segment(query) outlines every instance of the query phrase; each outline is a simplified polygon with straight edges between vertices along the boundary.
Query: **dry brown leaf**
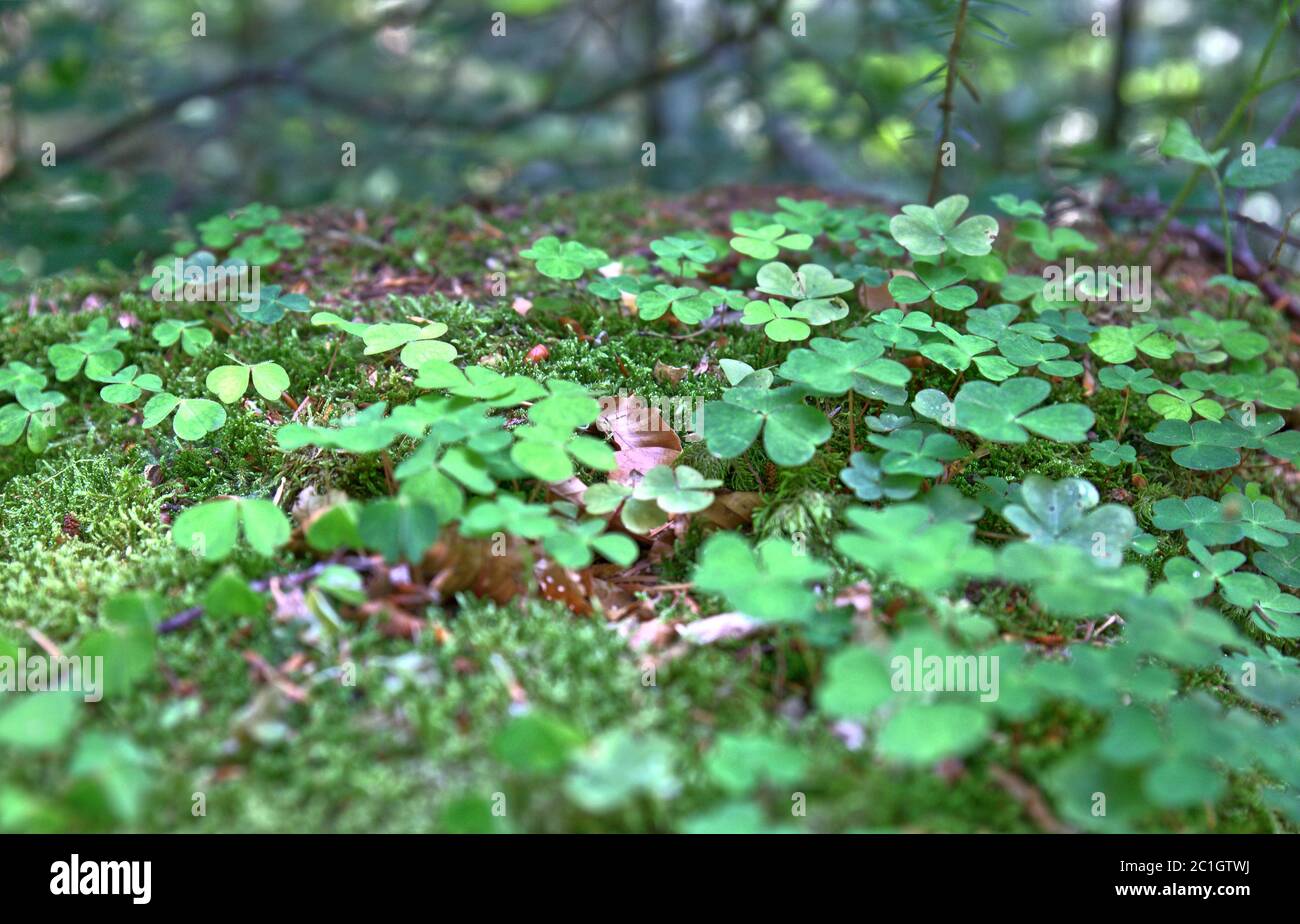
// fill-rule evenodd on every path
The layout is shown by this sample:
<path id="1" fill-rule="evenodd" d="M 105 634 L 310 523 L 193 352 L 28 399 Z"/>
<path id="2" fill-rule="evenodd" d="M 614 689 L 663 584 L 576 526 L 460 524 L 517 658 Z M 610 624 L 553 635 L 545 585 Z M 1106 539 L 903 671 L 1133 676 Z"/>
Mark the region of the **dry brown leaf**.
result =
<path id="1" fill-rule="evenodd" d="M 671 464 L 682 452 L 681 441 L 656 408 L 648 406 L 641 397 L 620 395 L 616 398 L 604 399 L 597 423 L 598 428 L 612 439 L 617 448 L 615 454 L 618 467 L 610 476 L 611 481 L 631 483 L 655 466 Z"/>
<path id="2" fill-rule="evenodd" d="M 762 503 L 762 495 L 757 492 L 724 492 L 716 495 L 712 505 L 700 514 L 722 528 L 730 530 L 737 529 L 751 521 L 753 512 Z"/>
<path id="3" fill-rule="evenodd" d="M 656 380 L 674 385 L 679 384 L 686 376 L 689 371 L 687 367 L 682 367 L 672 366 L 660 361 L 656 361 L 653 371 L 653 375 Z"/>

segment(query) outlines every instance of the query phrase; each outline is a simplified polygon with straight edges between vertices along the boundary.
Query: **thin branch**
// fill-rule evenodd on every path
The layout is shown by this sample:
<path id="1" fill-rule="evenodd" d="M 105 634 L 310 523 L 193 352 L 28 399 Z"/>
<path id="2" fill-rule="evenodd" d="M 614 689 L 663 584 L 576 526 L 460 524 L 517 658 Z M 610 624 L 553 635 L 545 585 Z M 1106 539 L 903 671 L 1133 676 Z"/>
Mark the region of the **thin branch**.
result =
<path id="1" fill-rule="evenodd" d="M 966 21 L 969 0 L 960 0 L 957 18 L 954 28 L 952 41 L 948 49 L 944 89 L 939 107 L 942 112 L 942 128 L 936 151 L 933 171 L 927 197 L 927 203 L 931 205 L 937 200 L 940 189 L 940 179 L 943 166 L 944 149 L 950 138 L 952 114 L 954 109 L 954 94 L 958 73 L 958 62 Z"/>

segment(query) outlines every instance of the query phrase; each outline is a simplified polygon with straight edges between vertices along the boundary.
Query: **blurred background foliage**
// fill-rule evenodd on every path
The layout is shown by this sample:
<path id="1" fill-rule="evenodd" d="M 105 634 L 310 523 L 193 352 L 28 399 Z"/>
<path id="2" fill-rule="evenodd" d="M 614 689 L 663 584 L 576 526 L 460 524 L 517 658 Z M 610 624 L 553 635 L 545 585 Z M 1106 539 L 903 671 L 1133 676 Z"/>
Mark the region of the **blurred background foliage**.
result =
<path id="1" fill-rule="evenodd" d="M 165 246 L 165 233 L 253 199 L 291 207 L 326 201 L 382 207 L 396 202 L 532 195 L 538 191 L 631 183 L 673 190 L 727 183 L 803 182 L 901 201 L 925 199 L 942 124 L 944 68 L 962 0 L 174 0 L 0 0 L 0 252 L 30 276 L 103 260 L 126 266 Z M 1246 86 L 1279 11 L 1278 0 L 1017 0 L 968 0 L 949 137 L 957 144 L 957 164 L 943 172 L 943 189 L 985 197 L 1002 191 L 1048 198 L 1062 190 L 1114 189 L 1167 200 L 1187 173 L 1164 168 L 1154 150 L 1171 115 L 1183 116 L 1203 138 L 1213 135 Z M 1298 87 L 1293 82 L 1261 95 L 1233 140 L 1296 144 Z M 1297 198 L 1291 186 L 1239 195 L 1234 207 L 1255 219 L 1280 226 Z M 1284 74 L 1300 57 L 1300 25 L 1292 18 L 1268 71 Z M 356 144 L 356 167 L 341 164 L 345 142 Z M 655 167 L 641 164 L 646 141 L 655 143 Z M 1191 204 L 1213 208 L 1209 183 Z M 41 164 L 48 142 L 54 143 L 55 166 Z"/>

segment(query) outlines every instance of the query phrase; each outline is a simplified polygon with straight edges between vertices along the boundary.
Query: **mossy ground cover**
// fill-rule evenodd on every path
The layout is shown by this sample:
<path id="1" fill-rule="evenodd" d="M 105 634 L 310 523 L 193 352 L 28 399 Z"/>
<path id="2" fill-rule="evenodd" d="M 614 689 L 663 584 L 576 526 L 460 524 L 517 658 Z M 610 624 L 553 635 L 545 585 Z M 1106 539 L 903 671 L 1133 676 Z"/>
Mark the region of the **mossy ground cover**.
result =
<path id="1" fill-rule="evenodd" d="M 16 441 L 0 462 L 0 645 L 48 653 L 104 652 L 111 678 L 102 701 L 40 710 L 7 693 L 0 704 L 0 830 L 297 831 L 778 831 L 1289 830 L 1296 825 L 1297 635 L 1282 586 L 1194 591 L 1166 576 L 1168 562 L 1191 555 L 1185 533 L 1155 523 L 1159 501 L 1202 495 L 1234 509 L 1267 500 L 1283 513 L 1265 544 L 1240 536 L 1219 546 L 1249 556 L 1295 548 L 1295 452 L 1255 453 L 1210 470 L 1176 464 L 1167 445 L 1144 439 L 1162 420 L 1142 394 L 1102 386 L 1096 330 L 1135 323 L 1122 309 L 1081 304 L 1092 330 L 1065 345 L 1080 374 L 1050 376 L 1021 365 L 1013 379 L 1050 383 L 1050 407 L 1086 407 L 1089 419 L 1077 437 L 1054 416 L 1024 442 L 1008 442 L 961 404 L 963 386 L 1014 377 L 972 364 L 958 373 L 933 327 L 919 352 L 862 331 L 893 304 L 883 282 L 927 256 L 905 231 L 893 256 L 870 250 L 893 208 L 821 198 L 808 191 L 778 206 L 775 191 L 725 190 L 685 199 L 649 199 L 639 191 L 359 216 L 327 210 L 278 218 L 303 238 L 262 267 L 265 280 L 357 325 L 444 324 L 456 367 L 492 370 L 491 390 L 422 405 L 450 385 L 417 384 L 433 367 L 371 350 L 372 337 L 329 326 L 307 311 L 256 324 L 221 305 L 159 302 L 130 274 L 82 274 L 47 280 L 5 322 L 4 360 L 37 366 L 68 399 L 41 454 Z M 678 482 L 619 501 L 586 522 L 613 521 L 603 535 L 634 536 L 632 562 L 600 544 L 580 562 L 572 510 L 544 507 L 554 499 L 598 511 L 540 448 L 515 454 L 542 415 L 579 418 L 534 440 L 572 447 L 567 469 L 586 486 L 606 482 L 604 452 L 627 449 L 554 382 L 591 396 L 646 395 L 704 407 L 705 428 L 668 457 Z M 253 393 L 225 405 L 225 424 L 199 439 L 179 439 L 170 421 L 145 428 L 148 397 L 114 406 L 84 374 L 56 383 L 46 360 L 54 346 L 76 342 L 99 319 L 129 334 L 111 347 L 178 397 L 198 399 L 218 366 L 275 362 L 291 383 L 277 401 Z M 1297 365 L 1287 322 L 1256 297 L 1232 294 L 1176 264 L 1150 315 L 1165 324 L 1194 310 L 1245 321 L 1268 341 L 1262 353 L 1201 363 L 1205 343 L 1131 361 L 1169 384 L 1188 372 L 1227 373 L 1218 393 L 1231 412 L 1259 402 L 1248 378 Z M 782 339 L 751 317 L 768 265 L 780 261 L 879 271 L 796 312 L 815 336 L 871 346 L 844 389 L 825 384 L 825 358 L 801 373 L 791 356 L 818 341 Z M 267 556 L 248 534 L 217 561 L 175 539 L 176 520 L 225 497 L 270 500 L 293 529 Z M 881 693 L 890 657 L 915 650 L 1001 658 L 1002 698 L 980 707 L 967 692 Z M 1132 511 L 1125 529 L 1045 530 L 1030 543 L 1005 512 L 1009 503 L 1044 517 L 1022 491 L 1028 477 L 1089 482 L 1101 503 Z M 972 311 L 1015 302 L 1003 277 L 1038 274 L 1042 266 L 1004 220 L 992 266 L 977 253 L 951 253 L 979 300 L 961 311 L 920 305 L 960 336 Z M 901 472 L 908 489 L 885 497 L 850 474 L 895 431 L 957 434 L 960 455 Z M 329 449 L 320 433 L 379 403 L 430 409 L 416 433 L 391 433 L 372 450 Z M 653 283 L 733 289 L 700 323 L 638 316 Z M 728 238 L 781 217 L 809 222 L 809 246 L 771 261 L 728 248 Z M 767 388 L 804 390 L 768 405 L 767 436 L 736 447 L 717 441 L 737 411 L 770 399 Z M 451 415 L 482 410 L 515 441 L 473 443 L 453 468 Z M 604 252 L 575 282 L 565 265 L 520 256 L 547 236 Z M 166 318 L 206 322 L 216 340 L 193 355 L 150 334 Z M 729 612 L 746 617 L 744 637 L 692 644 L 677 630 Z M 686 232 L 713 256 L 691 274 L 650 246 Z M 788 463 L 771 432 L 784 411 L 797 437 L 822 427 L 802 462 Z M 907 370 L 901 399 L 882 385 L 861 369 L 878 358 Z M 918 394 L 932 389 L 956 405 L 956 416 L 931 427 Z M 1091 450 L 1108 438 L 1134 447 L 1134 461 L 1108 467 Z M 1019 322 L 1064 315 L 1064 306 L 1019 304 Z M 1127 243 L 1110 235 L 1097 265 L 1124 263 Z M 334 510 L 345 538 L 329 544 L 313 531 Z M 431 522 L 440 532 L 412 555 L 412 522 Z M 548 385 L 513 403 L 499 381 Z M 1112 568 L 1095 565 L 1097 539 L 1118 543 Z M 649 463 L 608 483 L 638 492 Z M 604 278 L 633 278 L 610 297 L 587 288 Z M 311 424 L 305 444 L 285 448 L 283 429 Z M 708 515 L 725 498 L 746 499 L 742 514 Z M 737 378 L 722 360 L 743 362 L 761 380 Z M 474 533 L 475 507 L 500 524 Z M 1289 394 L 1258 409 L 1291 414 Z M 657 523 L 637 529 L 632 504 Z M 436 485 L 417 480 L 435 457 Z"/>

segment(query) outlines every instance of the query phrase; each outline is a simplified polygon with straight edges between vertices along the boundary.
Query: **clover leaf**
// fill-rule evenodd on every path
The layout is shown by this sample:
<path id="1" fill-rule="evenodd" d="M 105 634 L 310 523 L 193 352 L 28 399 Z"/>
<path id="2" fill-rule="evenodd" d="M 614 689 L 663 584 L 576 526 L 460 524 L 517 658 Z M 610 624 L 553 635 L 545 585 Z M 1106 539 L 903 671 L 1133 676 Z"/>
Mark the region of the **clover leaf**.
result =
<path id="1" fill-rule="evenodd" d="M 16 402 L 0 407 L 0 446 L 12 445 L 26 433 L 26 442 L 30 451 L 36 454 L 42 454 L 48 446 L 50 434 L 56 423 L 56 409 L 67 401 L 62 393 L 41 391 L 37 386 L 25 385 L 17 388 L 14 394 Z"/>
<path id="2" fill-rule="evenodd" d="M 798 386 L 787 386 L 770 390 L 753 387 L 738 387 L 724 391 L 722 400 L 705 403 L 703 411 L 702 432 L 711 453 L 720 458 L 733 458 L 745 452 L 762 430 L 765 452 L 775 464 L 783 466 L 802 465 L 811 458 L 817 446 L 827 441 L 832 435 L 832 425 L 819 410 L 803 403 L 806 391 Z"/>
<path id="3" fill-rule="evenodd" d="M 1114 440 L 1105 440 L 1092 443 L 1090 450 L 1090 454 L 1093 460 L 1104 466 L 1112 468 L 1125 464 L 1131 464 L 1136 461 L 1136 451 L 1131 445 L 1121 444 Z"/>
<path id="4" fill-rule="evenodd" d="M 1171 454 L 1174 461 L 1182 467 L 1199 471 L 1212 471 L 1234 467 L 1240 462 L 1239 448 L 1246 444 L 1248 436 L 1240 427 L 1220 421 L 1204 420 L 1191 424 L 1181 420 L 1162 420 L 1145 435 L 1148 441 L 1160 445 L 1176 447 Z"/>
<path id="5" fill-rule="evenodd" d="M 447 325 L 441 322 L 432 321 L 424 324 L 397 322 L 371 324 L 362 335 L 365 346 L 364 355 L 375 355 L 389 352 L 400 347 L 399 359 L 402 364 L 417 370 L 422 364 L 430 360 L 450 361 L 458 355 L 455 347 L 438 339 L 448 332 Z"/>
<path id="6" fill-rule="evenodd" d="M 721 734 L 706 760 L 706 770 L 713 781 L 729 792 L 743 793 L 754 789 L 764 782 L 780 787 L 791 787 L 805 775 L 809 761 L 800 749 L 760 733 L 727 733 Z"/>
<path id="7" fill-rule="evenodd" d="M 1018 331 L 1008 330 L 998 339 L 997 346 L 1002 356 L 1014 366 L 1023 368 L 1036 366 L 1044 374 L 1061 377 L 1072 377 L 1083 373 L 1083 366 L 1075 361 L 1061 358 L 1068 355 L 1069 349 L 1063 344 L 1047 342 Z"/>
<path id="8" fill-rule="evenodd" d="M 712 316 L 714 303 L 709 300 L 704 293 L 694 288 L 666 285 L 657 285 L 654 289 L 640 292 L 636 298 L 638 315 L 645 320 L 653 320 L 662 317 L 670 308 L 676 318 L 686 324 L 697 324 Z"/>
<path id="9" fill-rule="evenodd" d="M 1028 537 L 1028 542 L 1039 545 L 1070 545 L 1088 553 L 1104 567 L 1117 567 L 1122 563 L 1124 550 L 1137 531 L 1136 522 L 1131 509 L 1119 504 L 1098 505 L 1099 495 L 1095 487 L 1085 479 L 1069 478 L 1057 482 L 1032 473 L 1023 480 L 1020 502 L 1003 507 L 1001 516 Z"/>
<path id="10" fill-rule="evenodd" d="M 174 433 L 180 439 L 194 441 L 221 428 L 225 424 L 227 414 L 220 404 L 206 399 L 182 399 L 167 392 L 161 392 L 152 397 L 143 409 L 143 428 L 149 429 L 159 424 L 175 411 L 172 423 Z"/>
<path id="11" fill-rule="evenodd" d="M 1096 251 L 1097 245 L 1072 228 L 1051 228 L 1043 221 L 1036 219 L 1028 219 L 1018 223 L 1014 230 L 1015 237 L 1030 244 L 1035 255 L 1044 260 L 1055 261 L 1062 255 L 1080 251 Z"/>
<path id="12" fill-rule="evenodd" d="M 367 547 L 375 549 L 389 562 L 405 559 L 410 562 L 418 562 L 437 539 L 440 525 L 437 507 L 423 499 L 400 494 L 395 497 L 371 500 L 362 507 L 358 521 L 358 534 Z"/>
<path id="13" fill-rule="evenodd" d="M 1281 591 L 1276 582 L 1267 577 L 1247 572 L 1238 572 L 1219 579 L 1224 599 L 1231 604 L 1251 611 L 1252 621 L 1262 630 L 1270 634 L 1285 638 L 1300 638 L 1300 600 L 1295 596 Z"/>
<path id="14" fill-rule="evenodd" d="M 1169 336 L 1158 332 L 1158 326 L 1154 323 L 1143 323 L 1127 327 L 1116 325 L 1104 326 L 1094 333 L 1088 345 L 1092 352 L 1107 362 L 1115 364 L 1129 363 L 1136 358 L 1139 352 L 1158 359 L 1168 359 L 1174 355 L 1177 345 Z"/>
<path id="15" fill-rule="evenodd" d="M 543 538 L 543 545 L 550 556 L 563 567 L 574 569 L 586 568 L 592 564 L 595 552 L 623 567 L 629 567 L 638 557 L 638 547 L 634 540 L 623 534 L 605 532 L 606 523 L 599 519 L 590 519 L 580 522 L 560 520 L 556 531 Z"/>
<path id="16" fill-rule="evenodd" d="M 910 305 L 929 299 L 942 308 L 954 311 L 963 310 L 976 302 L 979 295 L 970 286 L 958 285 L 966 276 L 966 272 L 958 266 L 939 267 L 918 263 L 915 269 L 916 276 L 896 275 L 889 281 L 889 290 L 895 301 L 902 305 Z"/>
<path id="17" fill-rule="evenodd" d="M 775 203 L 782 209 L 774 215 L 775 219 L 787 227 L 815 237 L 822 234 L 828 223 L 849 219 L 842 211 L 832 211 L 827 203 L 816 200 L 797 200 L 784 196 L 778 196 Z"/>
<path id="18" fill-rule="evenodd" d="M 865 328 L 855 327 L 845 332 L 844 336 L 854 339 L 872 337 L 887 345 L 899 350 L 915 350 L 920 348 L 921 342 L 918 332 L 930 332 L 934 330 L 934 324 L 930 315 L 921 310 L 906 312 L 896 308 L 890 308 L 873 315 L 871 323 Z"/>
<path id="19" fill-rule="evenodd" d="M 301 294 L 285 292 L 279 285 L 260 286 L 251 300 L 236 304 L 236 313 L 244 319 L 264 324 L 273 324 L 281 320 L 288 312 L 305 313 L 311 311 L 311 303 L 308 297 Z"/>
<path id="20" fill-rule="evenodd" d="M 761 267 L 756 276 L 759 292 L 800 301 L 823 299 L 852 290 L 853 286 L 850 281 L 834 277 L 830 270 L 817 264 L 802 264 L 796 272 L 784 263 L 772 262 Z"/>
<path id="21" fill-rule="evenodd" d="M 154 374 L 140 373 L 137 366 L 132 365 L 119 370 L 99 392 L 101 399 L 110 404 L 123 405 L 133 402 L 145 391 L 158 392 L 164 387 L 161 378 Z"/>
<path id="22" fill-rule="evenodd" d="M 853 491 L 857 498 L 864 501 L 889 500 L 906 500 L 915 496 L 921 487 L 922 477 L 913 475 L 889 475 L 884 472 L 880 460 L 880 454 L 872 455 L 859 451 L 850 455 L 849 466 L 840 472 L 840 480 Z"/>
<path id="23" fill-rule="evenodd" d="M 271 401 L 277 401 L 290 384 L 289 378 L 283 367 L 271 360 L 250 365 L 242 363 L 218 366 L 209 373 L 205 381 L 206 388 L 218 396 L 223 403 L 229 404 L 243 397 L 251 379 L 254 389 L 264 398 Z"/>
<path id="24" fill-rule="evenodd" d="M 845 513 L 854 530 L 839 533 L 834 540 L 835 549 L 862 565 L 885 574 L 914 589 L 924 591 L 943 591 L 970 577 L 992 575 L 995 565 L 993 551 L 973 541 L 974 526 L 954 519 L 939 520 L 928 505 L 917 503 L 887 505 L 878 509 L 853 507 Z"/>
<path id="25" fill-rule="evenodd" d="M 920 350 L 922 355 L 955 373 L 963 372 L 983 353 L 991 351 L 996 344 L 986 338 L 963 333 L 942 322 L 936 322 L 935 328 L 948 342 L 932 341 L 923 345 Z M 999 357 L 980 357 L 985 361 L 979 364 L 980 370 L 990 378 L 1000 380 L 1014 376 L 1017 368 Z"/>
<path id="26" fill-rule="evenodd" d="M 536 240 L 529 249 L 520 252 L 520 256 L 535 262 L 538 271 L 547 277 L 560 280 L 572 280 L 580 278 L 586 270 L 595 269 L 609 262 L 609 257 L 604 251 L 573 241 L 560 242 L 558 238 L 548 235 Z"/>
<path id="27" fill-rule="evenodd" d="M 1082 442 L 1095 419 L 1092 410 L 1080 404 L 1057 404 L 1036 408 L 1050 393 L 1051 387 L 1045 380 L 1033 378 L 1014 378 L 999 385 L 978 381 L 965 383 L 950 406 L 942 392 L 931 389 L 919 392 L 912 406 L 924 416 L 944 422 L 945 417 L 951 418 L 951 425 L 995 442 L 1026 443 L 1029 431 L 1057 442 Z"/>
<path id="28" fill-rule="evenodd" d="M 1265 549 L 1255 553 L 1252 557 L 1252 562 L 1260 571 L 1281 583 L 1293 587 L 1300 587 L 1300 536 L 1293 535 L 1288 538 L 1285 546 Z"/>
<path id="29" fill-rule="evenodd" d="M 721 486 L 721 480 L 707 479 L 696 470 L 686 465 L 680 465 L 675 468 L 665 465 L 658 465 L 648 471 L 636 486 L 632 495 L 635 500 L 652 501 L 664 511 L 670 514 L 686 514 L 704 510 L 712 504 L 714 496 L 709 489 Z"/>
<path id="30" fill-rule="evenodd" d="M 811 328 L 794 310 L 776 299 L 749 301 L 745 308 L 741 323 L 747 326 L 763 325 L 764 333 L 769 339 L 778 342 L 789 342 L 807 339 L 811 332 Z"/>
<path id="31" fill-rule="evenodd" d="M 153 327 L 152 336 L 159 345 L 165 347 L 173 345 L 179 340 L 182 349 L 187 355 L 196 356 L 213 342 L 213 334 L 203 326 L 201 321 L 184 321 L 172 319 L 165 319 Z"/>
<path id="32" fill-rule="evenodd" d="M 225 558 L 234 550 L 241 528 L 246 543 L 261 556 L 270 557 L 288 541 L 291 531 L 289 520 L 275 503 L 264 499 L 229 497 L 209 501 L 186 509 L 177 516 L 172 526 L 172 539 L 176 546 L 190 551 L 207 561 L 217 561 Z"/>
<path id="33" fill-rule="evenodd" d="M 546 482 L 561 482 L 574 474 L 573 460 L 596 470 L 612 472 L 617 466 L 613 450 L 601 439 L 572 433 L 575 429 L 585 427 L 595 421 L 600 412 L 600 405 L 581 386 L 561 380 L 548 382 L 549 395 L 528 409 L 529 424 L 513 430 L 516 441 L 509 454 L 512 461 L 530 475 Z"/>
<path id="34" fill-rule="evenodd" d="M 928 428 L 910 427 L 885 435 L 873 433 L 868 436 L 869 442 L 886 451 L 880 460 L 881 471 L 887 476 L 912 475 L 924 478 L 936 478 L 944 472 L 944 463 L 960 459 L 967 455 L 967 450 L 953 437 L 944 433 L 926 432 Z"/>
<path id="35" fill-rule="evenodd" d="M 108 329 L 107 318 L 101 317 L 95 319 L 73 344 L 52 344 L 45 353 L 54 367 L 56 379 L 61 382 L 69 381 L 84 369 L 86 377 L 92 381 L 104 382 L 122 365 L 125 356 L 114 345 L 130 338 L 129 332 L 122 329 Z"/>
<path id="36" fill-rule="evenodd" d="M 705 270 L 707 264 L 718 258 L 711 245 L 706 241 L 695 239 L 669 236 L 662 239 L 657 239 L 650 242 L 650 249 L 659 257 L 658 265 L 673 275 L 688 278 L 693 278 Z"/>
<path id="37" fill-rule="evenodd" d="M 813 242 L 812 236 L 802 233 L 788 234 L 785 226 L 778 224 L 770 224 L 755 228 L 733 225 L 733 231 L 736 236 L 730 240 L 730 246 L 739 253 L 761 260 L 770 260 L 778 256 L 781 249 L 800 251 L 809 249 Z"/>
<path id="38" fill-rule="evenodd" d="M 798 553 L 792 543 L 777 539 L 767 539 L 753 549 L 746 540 L 734 533 L 722 532 L 712 535 L 701 547 L 693 576 L 694 585 L 700 590 L 722 595 L 730 607 L 754 619 L 777 622 L 801 622 L 810 620 L 816 613 L 817 595 L 806 585 L 829 578 L 830 569 L 812 556 Z"/>
<path id="39" fill-rule="evenodd" d="M 901 387 L 911 379 L 911 373 L 906 366 L 893 360 L 882 358 L 885 346 L 873 338 L 850 341 L 842 341 L 818 337 L 810 342 L 810 347 L 791 350 L 778 372 L 783 378 L 805 385 L 813 392 L 828 395 L 845 394 L 851 387 L 862 394 L 881 399 L 893 404 L 902 404 L 906 399 L 906 393 Z"/>
<path id="40" fill-rule="evenodd" d="M 18 389 L 26 387 L 40 389 L 44 388 L 48 380 L 44 373 L 26 363 L 19 361 L 10 361 L 4 367 L 0 367 L 0 392 L 16 393 Z"/>
<path id="41" fill-rule="evenodd" d="M 1154 504 L 1152 510 L 1152 522 L 1157 528 L 1168 531 L 1182 530 L 1189 540 L 1209 546 L 1230 545 L 1245 537 L 1245 528 L 1235 516 L 1229 517 L 1221 504 L 1210 498 L 1199 495 L 1187 498 L 1174 497 L 1161 499 Z"/>
<path id="42" fill-rule="evenodd" d="M 1222 500 L 1225 516 L 1234 516 L 1240 523 L 1246 537 L 1264 546 L 1284 547 L 1288 541 L 1284 533 L 1291 534 L 1300 533 L 1300 523 L 1288 519 L 1283 509 L 1269 499 L 1260 497 L 1254 498 L 1230 493 Z"/>
<path id="43" fill-rule="evenodd" d="M 1212 420 L 1221 420 L 1226 412 L 1222 405 L 1213 399 L 1204 397 L 1204 393 L 1200 390 L 1162 385 L 1160 391 L 1149 396 L 1147 400 L 1148 406 L 1163 418 L 1170 420 L 1190 421 L 1194 414 Z"/>
<path id="44" fill-rule="evenodd" d="M 1129 389 L 1134 392 L 1142 394 L 1151 394 L 1166 386 L 1154 377 L 1154 371 L 1150 369 L 1136 369 L 1127 365 L 1113 365 L 1102 368 L 1098 375 L 1098 380 L 1103 387 L 1114 390 Z"/>
<path id="45" fill-rule="evenodd" d="M 1246 418 L 1241 409 L 1235 409 L 1227 416 L 1245 433 L 1246 441 L 1241 448 L 1253 450 L 1262 450 L 1280 459 L 1290 459 L 1300 454 L 1300 431 L 1290 430 L 1279 432 L 1285 423 L 1285 419 L 1279 414 L 1266 413 L 1257 415 L 1251 425 L 1247 426 L 1244 422 Z"/>
<path id="46" fill-rule="evenodd" d="M 1008 303 L 998 303 L 986 309 L 974 309 L 966 313 L 967 332 L 996 341 L 1011 333 L 1020 333 L 1041 341 L 1050 341 L 1056 339 L 1052 329 L 1042 322 L 1015 322 L 1021 310 L 1018 306 Z"/>
<path id="47" fill-rule="evenodd" d="M 992 243 L 998 232 L 997 221 L 986 215 L 975 216 L 957 223 L 969 205 L 968 197 L 961 195 L 954 195 L 940 201 L 932 208 L 921 205 L 903 205 L 902 214 L 892 217 L 889 226 L 890 234 L 914 256 L 932 256 L 944 253 L 950 248 L 958 253 L 971 256 L 980 256 L 990 252 Z"/>
<path id="48" fill-rule="evenodd" d="M 989 713 L 971 705 L 949 702 L 929 704 L 910 704 L 893 715 L 882 728 L 877 743 L 877 751 L 885 759 L 908 765 L 929 765 L 943 759 L 962 755 L 974 749 L 987 737 L 992 725 Z"/>
<path id="49" fill-rule="evenodd" d="M 1023 217 L 1030 216 L 1041 217 L 1045 215 L 1044 208 L 1035 200 L 1021 200 L 1009 193 L 992 196 L 992 201 L 1003 213 L 1013 217 Z"/>
<path id="50" fill-rule="evenodd" d="M 863 721 L 892 698 L 894 692 L 890 680 L 890 671 L 884 657 L 877 652 L 865 647 L 856 645 L 843 648 L 830 657 L 826 665 L 826 676 L 817 689 L 817 703 L 819 711 L 831 716 Z"/>
<path id="51" fill-rule="evenodd" d="M 1166 578 L 1195 598 L 1204 597 L 1213 591 L 1217 583 L 1240 567 L 1246 560 L 1245 555 L 1232 549 L 1213 554 L 1200 542 L 1191 539 L 1187 545 L 1195 560 L 1180 556 L 1169 559 L 1163 568 Z"/>

